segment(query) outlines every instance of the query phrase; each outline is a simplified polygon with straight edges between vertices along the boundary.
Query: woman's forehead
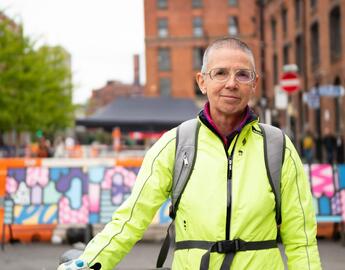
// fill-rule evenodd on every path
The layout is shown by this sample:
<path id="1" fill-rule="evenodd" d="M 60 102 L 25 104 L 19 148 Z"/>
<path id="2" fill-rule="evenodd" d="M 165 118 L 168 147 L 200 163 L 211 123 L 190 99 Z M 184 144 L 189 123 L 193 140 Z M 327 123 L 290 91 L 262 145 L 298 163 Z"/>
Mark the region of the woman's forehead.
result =
<path id="1" fill-rule="evenodd" d="M 243 67 L 248 68 L 254 68 L 254 64 L 252 56 L 248 53 L 240 49 L 236 49 L 227 47 L 220 47 L 222 48 L 217 48 L 213 49 L 209 52 L 208 61 L 208 67 L 223 65 L 222 67 L 235 66 Z"/>

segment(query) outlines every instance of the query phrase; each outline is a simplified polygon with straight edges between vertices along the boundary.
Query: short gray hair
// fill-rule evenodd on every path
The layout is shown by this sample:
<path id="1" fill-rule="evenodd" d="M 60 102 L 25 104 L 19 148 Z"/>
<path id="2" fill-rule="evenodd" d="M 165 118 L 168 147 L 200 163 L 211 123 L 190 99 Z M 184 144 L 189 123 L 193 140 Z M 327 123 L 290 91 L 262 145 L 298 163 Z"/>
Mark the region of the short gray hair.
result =
<path id="1" fill-rule="evenodd" d="M 231 37 L 225 37 L 216 40 L 211 43 L 207 48 L 204 53 L 203 58 L 203 62 L 201 70 L 202 73 L 205 73 L 207 70 L 208 59 L 210 51 L 226 47 L 233 49 L 238 49 L 248 54 L 252 60 L 254 70 L 255 72 L 255 62 L 253 53 L 249 46 L 244 42 L 237 38 Z"/>

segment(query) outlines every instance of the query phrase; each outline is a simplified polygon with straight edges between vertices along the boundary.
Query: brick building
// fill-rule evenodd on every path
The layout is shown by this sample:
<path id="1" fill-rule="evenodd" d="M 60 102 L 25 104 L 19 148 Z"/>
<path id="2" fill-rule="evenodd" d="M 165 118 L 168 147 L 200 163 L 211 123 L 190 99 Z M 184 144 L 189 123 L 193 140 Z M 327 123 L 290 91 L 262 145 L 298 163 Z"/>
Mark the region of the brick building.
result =
<path id="1" fill-rule="evenodd" d="M 275 108 L 273 90 L 278 84 L 283 71 L 283 66 L 289 64 L 296 64 L 298 68 L 301 82 L 301 92 L 290 95 L 291 105 L 288 110 L 272 110 L 283 127 L 288 125 L 299 142 L 306 129 L 310 129 L 318 141 L 318 155 L 321 155 L 321 139 L 327 130 L 331 130 L 336 137 L 344 139 L 344 122 L 345 118 L 343 106 L 345 97 L 323 96 L 324 89 L 331 89 L 334 85 L 345 86 L 345 54 L 344 50 L 345 40 L 344 30 L 345 26 L 345 0 L 319 1 L 313 0 L 309 1 L 297 0 L 272 0 L 266 1 L 264 27 L 266 33 L 265 38 L 266 85 L 269 90 L 268 98 L 270 107 Z M 322 94 L 319 108 L 313 100 L 317 100 L 317 91 Z M 305 98 L 308 103 L 303 101 L 303 94 Z"/>
<path id="2" fill-rule="evenodd" d="M 92 90 L 92 94 L 87 107 L 87 115 L 93 114 L 96 110 L 110 103 L 120 96 L 139 96 L 143 94 L 143 87 L 140 83 L 139 73 L 140 75 L 139 66 L 139 56 L 135 54 L 134 59 L 134 79 L 132 84 L 127 84 L 117 81 L 113 80 L 109 80 L 106 85 L 98 89 Z"/>
<path id="3" fill-rule="evenodd" d="M 145 19 L 146 69 L 146 82 L 145 95 L 153 96 L 160 95 L 195 98 L 201 97 L 194 78 L 201 65 L 203 53 L 206 47 L 213 39 L 229 35 L 237 36 L 246 42 L 253 48 L 260 79 L 259 88 L 254 102 L 257 106 L 261 119 L 278 124 L 289 133 L 298 147 L 304 133 L 308 128 L 314 133 L 319 146 L 320 153 L 321 139 L 328 128 L 339 138 L 344 138 L 345 129 L 344 125 L 345 115 L 343 107 L 344 97 L 320 96 L 320 107 L 317 107 L 318 99 L 318 92 L 344 85 L 345 79 L 345 60 L 343 47 L 345 43 L 345 18 L 345 0 L 316 1 L 288 0 L 172 0 L 144 0 Z M 280 81 L 285 65 L 298 66 L 302 90 L 288 96 L 289 106 L 278 108 L 276 89 L 280 89 Z"/>
<path id="4" fill-rule="evenodd" d="M 256 1 L 248 0 L 243 0 L 239 1 L 233 0 L 144 0 L 145 20 L 146 69 L 146 82 L 145 95 L 152 96 L 157 96 L 161 95 L 177 97 L 197 98 L 201 96 L 200 92 L 195 81 L 195 74 L 200 70 L 204 51 L 208 44 L 214 39 L 230 35 L 238 36 L 246 42 L 253 48 L 256 59 L 259 59 L 258 26 L 257 10 Z M 241 17 L 240 14 L 247 14 Z"/>

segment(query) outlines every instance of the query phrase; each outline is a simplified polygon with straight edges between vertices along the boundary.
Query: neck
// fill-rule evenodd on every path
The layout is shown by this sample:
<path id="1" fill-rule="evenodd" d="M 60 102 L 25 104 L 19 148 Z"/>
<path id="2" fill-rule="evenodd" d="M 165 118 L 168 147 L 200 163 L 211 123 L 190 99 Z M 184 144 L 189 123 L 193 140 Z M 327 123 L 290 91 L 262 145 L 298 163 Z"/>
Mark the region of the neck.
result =
<path id="1" fill-rule="evenodd" d="M 246 112 L 246 110 L 243 111 L 235 115 L 225 115 L 222 113 L 211 108 L 210 112 L 212 119 L 223 136 L 227 136 L 234 130 L 238 127 L 245 116 Z"/>

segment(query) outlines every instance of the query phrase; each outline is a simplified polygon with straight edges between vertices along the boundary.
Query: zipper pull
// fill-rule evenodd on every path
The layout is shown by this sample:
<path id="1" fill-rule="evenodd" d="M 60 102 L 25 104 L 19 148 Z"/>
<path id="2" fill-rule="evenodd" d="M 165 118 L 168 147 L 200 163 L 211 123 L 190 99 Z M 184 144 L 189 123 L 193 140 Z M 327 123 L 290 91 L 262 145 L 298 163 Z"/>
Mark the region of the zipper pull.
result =
<path id="1" fill-rule="evenodd" d="M 232 170 L 232 159 L 229 159 L 229 170 Z"/>
<path id="2" fill-rule="evenodd" d="M 184 166 L 188 166 L 189 163 L 188 160 L 186 153 L 184 153 L 183 161 L 184 165 Z"/>

